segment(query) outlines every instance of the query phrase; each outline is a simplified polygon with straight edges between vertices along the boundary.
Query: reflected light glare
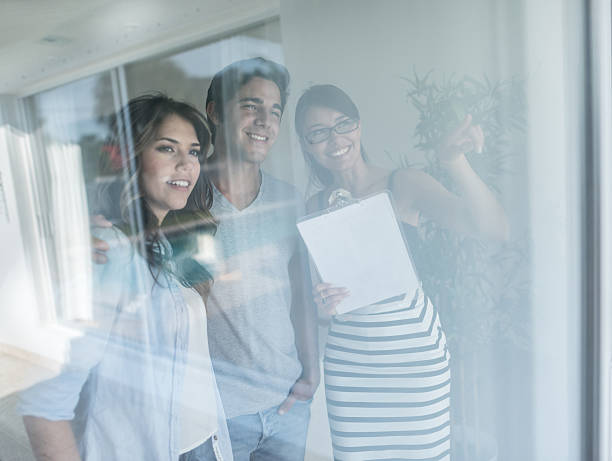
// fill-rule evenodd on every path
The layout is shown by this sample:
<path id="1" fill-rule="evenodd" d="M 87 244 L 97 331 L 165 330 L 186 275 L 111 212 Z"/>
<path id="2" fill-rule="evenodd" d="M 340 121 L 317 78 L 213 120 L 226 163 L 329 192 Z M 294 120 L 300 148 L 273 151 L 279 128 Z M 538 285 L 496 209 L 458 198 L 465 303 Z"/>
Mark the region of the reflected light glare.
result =
<path id="1" fill-rule="evenodd" d="M 198 235 L 197 240 L 197 252 L 194 256 L 194 259 L 204 265 L 209 264 L 213 262 L 217 259 L 214 238 L 212 235 L 206 234 Z"/>
<path id="2" fill-rule="evenodd" d="M 58 289 L 60 300 L 61 317 L 68 319 L 90 320 L 92 316 L 91 273 L 88 213 L 81 158 L 81 151 L 79 146 L 68 144 L 52 144 L 49 148 L 49 158 L 52 181 L 52 200 L 54 228 L 53 243 L 54 243 L 59 274 Z"/>
<path id="3" fill-rule="evenodd" d="M 166 17 L 165 11 L 164 2 L 149 1 L 147 2 L 117 2 L 106 9 L 105 15 L 108 21 L 110 27 L 115 28 L 121 23 L 123 29 L 129 32 L 137 30 L 141 24 L 154 24 L 159 22 L 161 18 Z M 122 18 L 118 25 L 117 18 Z"/>

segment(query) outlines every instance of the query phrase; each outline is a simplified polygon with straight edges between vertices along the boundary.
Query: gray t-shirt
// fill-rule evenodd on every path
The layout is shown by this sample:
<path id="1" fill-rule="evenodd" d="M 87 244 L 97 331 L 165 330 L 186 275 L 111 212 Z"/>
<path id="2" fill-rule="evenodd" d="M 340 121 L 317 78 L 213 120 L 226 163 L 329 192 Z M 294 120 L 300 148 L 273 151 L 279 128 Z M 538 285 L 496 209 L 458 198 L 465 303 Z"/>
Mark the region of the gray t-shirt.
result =
<path id="1" fill-rule="evenodd" d="M 298 245 L 296 221 L 303 208 L 303 201 L 294 187 L 262 172 L 262 183 L 258 196 L 246 209 L 238 210 L 213 186 L 214 199 L 212 212 L 219 224 L 214 240 L 214 261 L 211 267 L 215 281 L 206 305 L 207 310 L 210 351 L 222 400 L 227 417 L 254 413 L 279 404 L 285 399 L 302 370 L 297 354 L 293 327 L 290 319 L 291 297 L 288 269 L 288 264 Z"/>

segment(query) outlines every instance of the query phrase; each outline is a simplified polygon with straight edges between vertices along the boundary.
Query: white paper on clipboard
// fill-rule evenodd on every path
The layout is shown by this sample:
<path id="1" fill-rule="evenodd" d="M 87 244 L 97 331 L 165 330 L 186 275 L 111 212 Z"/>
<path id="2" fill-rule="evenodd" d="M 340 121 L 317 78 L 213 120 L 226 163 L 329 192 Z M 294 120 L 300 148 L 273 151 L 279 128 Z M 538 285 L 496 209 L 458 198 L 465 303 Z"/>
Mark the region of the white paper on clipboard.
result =
<path id="1" fill-rule="evenodd" d="M 298 229 L 307 247 L 322 280 L 337 286 L 346 287 L 352 294 L 337 306 L 336 311 L 340 314 L 405 293 L 413 293 L 420 285 L 406 246 L 388 192 L 382 192 L 341 208 L 305 218 L 297 223 Z"/>

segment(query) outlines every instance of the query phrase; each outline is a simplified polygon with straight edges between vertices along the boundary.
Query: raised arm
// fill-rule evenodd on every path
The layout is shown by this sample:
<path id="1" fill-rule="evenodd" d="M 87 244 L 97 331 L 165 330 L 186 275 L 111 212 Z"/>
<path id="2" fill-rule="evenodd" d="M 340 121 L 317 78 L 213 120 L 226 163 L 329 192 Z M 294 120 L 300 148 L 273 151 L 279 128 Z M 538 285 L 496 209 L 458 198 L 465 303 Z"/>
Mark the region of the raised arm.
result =
<path id="1" fill-rule="evenodd" d="M 473 150 L 480 152 L 484 144 L 484 136 L 480 127 L 473 124 L 469 114 L 459 127 L 444 139 L 437 151 L 441 166 L 445 168 L 456 186 L 457 195 L 450 192 L 431 176 L 421 171 L 408 169 L 399 171 L 394 177 L 392 187 L 400 214 L 406 221 L 414 223 L 415 217 L 422 213 L 446 227 L 467 234 L 494 240 L 508 240 L 509 228 L 507 217 L 503 208 L 492 192 L 472 168 L 464 154 Z"/>

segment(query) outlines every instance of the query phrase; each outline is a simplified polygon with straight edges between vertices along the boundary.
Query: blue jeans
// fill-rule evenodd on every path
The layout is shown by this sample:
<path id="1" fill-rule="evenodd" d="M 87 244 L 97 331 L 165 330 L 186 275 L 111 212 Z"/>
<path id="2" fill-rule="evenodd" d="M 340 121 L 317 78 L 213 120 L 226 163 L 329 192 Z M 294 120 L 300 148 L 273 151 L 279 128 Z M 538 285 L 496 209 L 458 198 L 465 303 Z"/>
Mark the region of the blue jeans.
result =
<path id="1" fill-rule="evenodd" d="M 277 406 L 257 413 L 238 416 L 227 420 L 234 461 L 300 461 L 304 459 L 306 439 L 310 414 L 310 400 L 308 401 L 297 401 L 285 415 L 279 415 Z M 179 461 L 216 461 L 210 440 L 193 450 L 181 456 Z"/>

